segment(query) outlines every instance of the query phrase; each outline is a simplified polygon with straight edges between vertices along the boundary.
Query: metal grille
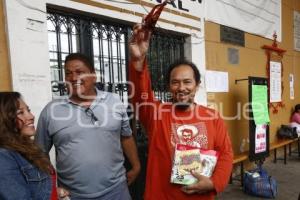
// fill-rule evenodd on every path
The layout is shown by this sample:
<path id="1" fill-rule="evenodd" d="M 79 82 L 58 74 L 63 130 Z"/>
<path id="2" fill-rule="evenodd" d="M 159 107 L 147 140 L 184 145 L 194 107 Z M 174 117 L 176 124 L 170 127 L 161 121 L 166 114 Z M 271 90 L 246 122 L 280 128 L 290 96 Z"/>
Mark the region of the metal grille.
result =
<path id="1" fill-rule="evenodd" d="M 69 53 L 76 52 L 80 52 L 80 45 L 79 41 L 80 35 L 80 23 L 78 19 L 72 18 L 68 16 L 64 16 L 57 14 L 53 13 L 53 14 L 47 14 L 48 37 L 50 64 L 52 82 L 52 91 L 54 96 L 59 96 L 64 94 L 65 90 L 63 82 L 64 78 L 63 63 L 66 57 Z"/>
<path id="2" fill-rule="evenodd" d="M 127 101 L 127 87 L 126 80 L 127 82 L 126 60 L 127 62 L 125 49 L 126 47 L 127 29 L 123 27 L 119 26 L 115 26 L 99 23 L 92 23 L 93 39 L 93 44 L 94 60 L 96 72 L 100 75 L 100 81 L 99 85 L 101 89 L 118 93 L 123 101 Z"/>
<path id="3" fill-rule="evenodd" d="M 161 33 L 155 33 L 151 41 L 150 49 L 148 57 L 150 68 L 151 77 L 152 83 L 152 87 L 154 91 L 156 98 L 165 101 L 170 101 L 171 97 L 169 93 L 167 88 L 168 86 L 166 82 L 166 77 L 169 65 L 178 59 L 182 59 L 184 56 L 184 52 L 183 48 L 185 39 L 181 36 L 177 36 L 173 35 L 171 36 L 167 33 L 163 32 Z"/>
<path id="4" fill-rule="evenodd" d="M 127 74 L 128 56 L 127 45 L 129 36 L 132 31 L 131 26 L 113 23 L 109 21 L 103 21 L 102 19 L 89 17 L 71 13 L 67 14 L 65 12 L 49 9 L 47 17 L 50 63 L 51 72 L 53 97 L 64 95 L 66 92 L 64 85 L 64 70 L 63 65 L 65 58 L 69 53 L 76 52 L 80 52 L 89 56 L 93 59 L 97 76 L 99 81 L 97 85 L 100 89 L 113 92 L 118 93 L 125 104 L 128 104 L 127 99 L 128 95 L 127 91 Z M 180 36 L 168 33 L 156 31 L 152 38 L 148 57 L 151 76 L 153 89 L 157 98 L 164 101 L 170 100 L 167 90 L 167 86 L 165 82 L 165 74 L 170 63 L 184 56 L 184 36 Z"/>
<path id="5" fill-rule="evenodd" d="M 63 83 L 64 77 L 63 65 L 65 58 L 69 53 L 76 52 L 81 52 L 89 56 L 93 60 L 98 81 L 97 86 L 101 89 L 113 92 L 118 93 L 126 105 L 127 103 L 127 79 L 126 66 L 127 62 L 126 49 L 126 43 L 128 32 L 128 27 L 106 23 L 97 19 L 89 18 L 81 16 L 77 16 L 70 14 L 64 14 L 60 12 L 49 11 L 47 17 L 48 21 L 49 41 L 50 64 L 52 80 L 52 86 L 53 96 L 64 95 L 66 91 Z"/>
<path id="6" fill-rule="evenodd" d="M 98 80 L 97 86 L 101 89 L 119 94 L 125 105 L 128 103 L 127 83 L 128 61 L 128 39 L 132 31 L 131 26 L 114 23 L 97 18 L 58 11 L 59 10 L 48 9 L 47 21 L 48 27 L 49 45 L 50 63 L 52 82 L 52 87 L 53 97 L 64 95 L 66 92 L 64 85 L 64 74 L 63 65 L 66 55 L 73 52 L 80 52 L 89 56 L 93 60 Z M 152 81 L 152 86 L 156 97 L 161 100 L 166 101 L 170 100 L 167 89 L 165 78 L 169 64 L 176 60 L 184 57 L 184 36 L 175 35 L 165 31 L 158 31 L 153 35 L 148 56 L 148 59 Z M 142 128 L 136 124 L 137 128 L 137 133 L 136 137 L 139 154 L 142 166 L 142 171 L 135 184 L 131 185 L 130 191 L 133 199 L 140 200 L 143 196 L 145 181 L 147 154 L 147 138 L 143 132 Z"/>

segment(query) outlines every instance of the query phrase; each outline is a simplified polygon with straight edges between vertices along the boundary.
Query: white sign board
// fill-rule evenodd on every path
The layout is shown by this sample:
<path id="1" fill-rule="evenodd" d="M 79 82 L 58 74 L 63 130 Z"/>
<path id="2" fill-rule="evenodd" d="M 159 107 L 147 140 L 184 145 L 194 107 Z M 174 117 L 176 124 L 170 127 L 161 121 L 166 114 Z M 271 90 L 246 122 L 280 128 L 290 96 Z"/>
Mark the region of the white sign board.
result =
<path id="1" fill-rule="evenodd" d="M 206 0 L 205 3 L 205 19 L 223 25 L 231 27 L 247 32 L 259 35 L 266 38 L 273 39 L 274 32 L 276 32 L 278 41 L 281 42 L 281 0 L 237 0 Z"/>
<path id="2" fill-rule="evenodd" d="M 281 80 L 281 67 L 282 67 L 280 62 L 278 62 L 270 61 L 270 89 L 269 87 L 270 93 L 270 101 L 271 103 L 276 102 L 281 102 L 281 95 L 282 91 Z"/>
<path id="3" fill-rule="evenodd" d="M 267 145 L 266 139 L 266 135 L 267 125 L 263 124 L 265 125 L 256 125 L 255 136 L 255 154 L 259 153 L 264 152 L 267 150 L 266 143 Z"/>
<path id="4" fill-rule="evenodd" d="M 289 74 L 289 79 L 290 93 L 290 99 L 293 100 L 294 98 L 294 75 L 293 74 Z"/>
<path id="5" fill-rule="evenodd" d="M 300 51 L 300 13 L 296 11 L 294 11 L 294 49 L 298 51 Z"/>
<path id="6" fill-rule="evenodd" d="M 228 76 L 228 72 L 212 71 L 206 71 L 205 78 L 206 91 L 209 92 L 228 92 L 229 90 Z"/>

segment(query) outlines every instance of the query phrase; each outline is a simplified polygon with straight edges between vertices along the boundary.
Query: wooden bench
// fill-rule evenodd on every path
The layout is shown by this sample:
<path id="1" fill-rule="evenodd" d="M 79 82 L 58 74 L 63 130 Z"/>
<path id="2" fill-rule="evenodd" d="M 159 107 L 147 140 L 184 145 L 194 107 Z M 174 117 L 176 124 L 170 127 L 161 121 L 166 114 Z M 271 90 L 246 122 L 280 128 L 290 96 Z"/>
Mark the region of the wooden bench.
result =
<path id="1" fill-rule="evenodd" d="M 292 153 L 297 153 L 299 158 L 300 156 L 300 137 L 296 138 L 295 138 L 292 143 L 289 144 L 289 155 L 290 157 Z M 292 151 L 291 146 L 293 142 L 297 142 L 297 151 Z"/>
<path id="2" fill-rule="evenodd" d="M 232 173 L 230 178 L 230 182 L 231 184 L 233 180 L 237 180 L 241 182 L 241 186 L 243 186 L 243 182 L 244 170 L 244 160 L 245 162 L 248 158 L 248 151 L 235 155 L 234 156 L 233 161 L 233 165 L 238 164 L 240 165 L 240 178 L 232 177 Z"/>
<path id="3" fill-rule="evenodd" d="M 289 144 L 289 150 L 290 150 L 289 154 L 291 154 L 291 144 L 296 141 L 300 139 L 298 138 L 294 139 L 278 139 L 274 142 L 270 144 L 270 151 L 274 150 L 274 158 L 273 162 L 276 163 L 278 159 L 279 160 L 282 160 L 282 158 L 277 158 L 277 149 L 283 147 L 284 147 L 284 156 L 283 161 L 284 159 L 284 164 L 287 164 L 287 147 Z"/>
<path id="4" fill-rule="evenodd" d="M 299 138 L 293 139 L 279 139 L 274 142 L 270 144 L 270 146 L 269 150 L 272 151 L 273 149 L 274 153 L 274 163 L 275 163 L 282 158 L 277 158 L 277 149 L 283 147 L 284 147 L 284 156 L 283 160 L 285 165 L 287 162 L 287 144 L 289 147 L 289 154 L 290 156 L 292 152 L 291 149 L 291 144 L 296 141 L 298 142 L 298 151 L 297 151 L 299 158 L 300 156 L 300 136 Z M 248 160 L 249 152 L 247 151 L 244 152 L 236 155 L 234 155 L 233 161 L 233 165 L 239 164 L 240 166 L 240 175 L 239 175 L 236 177 L 232 177 L 232 175 L 231 173 L 230 180 L 230 184 L 232 184 L 232 181 L 235 180 L 240 181 L 241 185 L 242 186 L 243 186 L 244 166 L 244 161 Z"/>

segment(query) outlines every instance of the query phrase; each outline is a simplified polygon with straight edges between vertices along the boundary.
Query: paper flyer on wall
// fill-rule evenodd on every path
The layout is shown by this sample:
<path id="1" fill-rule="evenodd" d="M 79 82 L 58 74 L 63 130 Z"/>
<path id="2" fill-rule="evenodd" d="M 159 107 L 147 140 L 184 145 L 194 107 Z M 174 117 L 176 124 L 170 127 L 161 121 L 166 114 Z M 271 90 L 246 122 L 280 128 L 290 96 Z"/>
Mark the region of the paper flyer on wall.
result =
<path id="1" fill-rule="evenodd" d="M 280 62 L 278 62 L 270 61 L 270 80 L 269 78 L 270 86 L 269 88 L 270 92 L 270 101 L 271 103 L 276 102 L 281 102 L 282 87 L 281 82 L 281 75 L 282 67 Z"/>
<path id="2" fill-rule="evenodd" d="M 289 79 L 290 93 L 290 99 L 293 100 L 294 98 L 294 75 L 293 74 L 289 74 Z"/>
<path id="3" fill-rule="evenodd" d="M 252 85 L 252 96 L 251 103 L 254 120 L 256 125 L 261 124 L 265 124 L 269 122 L 270 122 L 269 114 L 268 109 L 268 105 L 267 86 L 265 85 Z"/>
<path id="4" fill-rule="evenodd" d="M 267 141 L 266 142 L 267 134 L 267 125 L 265 124 L 261 124 L 263 125 L 256 125 L 255 134 L 255 154 L 259 153 L 264 152 L 267 150 L 267 145 L 266 147 Z"/>

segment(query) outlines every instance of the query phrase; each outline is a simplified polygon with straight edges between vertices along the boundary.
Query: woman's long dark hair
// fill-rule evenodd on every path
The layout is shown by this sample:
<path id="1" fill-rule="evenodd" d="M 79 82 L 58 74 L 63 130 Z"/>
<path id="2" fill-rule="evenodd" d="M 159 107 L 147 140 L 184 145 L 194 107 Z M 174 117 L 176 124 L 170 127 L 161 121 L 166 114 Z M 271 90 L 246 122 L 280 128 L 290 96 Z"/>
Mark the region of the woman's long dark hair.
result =
<path id="1" fill-rule="evenodd" d="M 297 106 L 296 104 L 293 112 L 292 115 L 299 111 L 300 111 L 300 104 L 297 104 Z"/>
<path id="2" fill-rule="evenodd" d="M 17 92 L 0 92 L 0 147 L 8 149 L 15 151 L 19 153 L 24 157 L 31 163 L 38 168 L 43 171 L 49 173 L 51 172 L 50 166 L 50 162 L 48 158 L 42 151 L 34 142 L 30 137 L 22 136 L 16 125 L 17 121 L 17 111 L 19 108 L 19 101 L 21 98 L 21 94 Z"/>

